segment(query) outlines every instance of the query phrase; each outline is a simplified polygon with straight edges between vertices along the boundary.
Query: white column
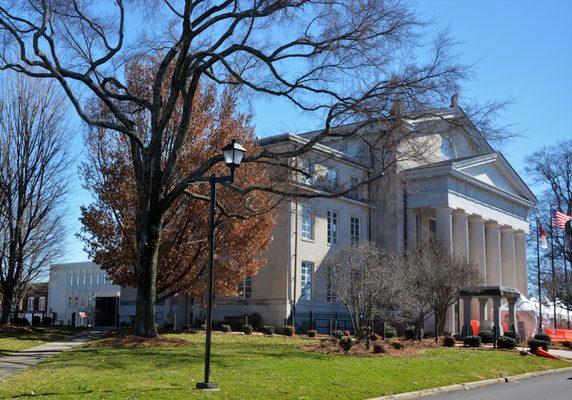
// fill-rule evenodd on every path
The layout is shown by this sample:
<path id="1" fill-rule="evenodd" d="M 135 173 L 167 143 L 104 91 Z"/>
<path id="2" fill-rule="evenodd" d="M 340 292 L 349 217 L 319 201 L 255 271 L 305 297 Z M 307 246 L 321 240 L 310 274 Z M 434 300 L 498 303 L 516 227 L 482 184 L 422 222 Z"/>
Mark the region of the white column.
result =
<path id="1" fill-rule="evenodd" d="M 479 330 L 485 330 L 486 328 L 485 324 L 486 326 L 487 314 L 486 316 L 487 312 L 488 299 L 484 298 L 480 298 L 478 299 L 479 309 L 479 321 L 480 325 Z"/>
<path id="2" fill-rule="evenodd" d="M 469 261 L 479 266 L 481 274 L 482 281 L 485 286 L 487 281 L 486 264 L 485 234 L 484 220 L 479 216 L 471 216 L 469 219 Z"/>
<path id="3" fill-rule="evenodd" d="M 516 278 L 517 288 L 523 295 L 528 296 L 528 277 L 527 273 L 526 252 L 526 235 L 523 231 L 519 231 L 514 234 L 515 269 L 516 273 Z"/>
<path id="4" fill-rule="evenodd" d="M 462 297 L 463 303 L 463 327 L 462 334 L 465 336 L 469 336 L 473 334 L 471 325 L 472 315 L 471 305 L 472 297 Z"/>
<path id="5" fill-rule="evenodd" d="M 468 226 L 468 214 L 462 211 L 456 211 L 453 215 L 453 250 L 455 256 L 460 257 L 468 261 L 469 259 L 469 249 Z"/>
<path id="6" fill-rule="evenodd" d="M 508 327 L 509 331 L 514 331 L 512 332 L 518 333 L 518 330 L 516 314 L 516 303 L 517 299 L 515 298 L 509 298 L 508 301 Z"/>
<path id="7" fill-rule="evenodd" d="M 413 209 L 408 209 L 407 212 L 407 250 L 411 250 L 416 246 L 417 242 L 417 211 Z"/>
<path id="8" fill-rule="evenodd" d="M 440 208 L 436 210 L 436 223 L 437 237 L 440 241 L 446 253 L 450 255 L 453 253 L 452 240 L 452 208 Z"/>
<path id="9" fill-rule="evenodd" d="M 503 334 L 502 322 L 500 316 L 501 298 L 500 296 L 496 296 L 494 297 L 493 298 L 493 318 L 494 330 L 495 330 L 497 334 L 497 338 L 501 337 Z"/>
<path id="10" fill-rule="evenodd" d="M 514 229 L 507 227 L 501 228 L 501 269 L 502 273 L 501 278 L 501 285 L 514 288 L 516 287 L 516 282 L 514 244 Z"/>
<path id="11" fill-rule="evenodd" d="M 501 261 L 500 238 L 500 226 L 494 222 L 489 222 L 485 224 L 486 238 L 486 281 L 488 286 L 501 286 Z"/>

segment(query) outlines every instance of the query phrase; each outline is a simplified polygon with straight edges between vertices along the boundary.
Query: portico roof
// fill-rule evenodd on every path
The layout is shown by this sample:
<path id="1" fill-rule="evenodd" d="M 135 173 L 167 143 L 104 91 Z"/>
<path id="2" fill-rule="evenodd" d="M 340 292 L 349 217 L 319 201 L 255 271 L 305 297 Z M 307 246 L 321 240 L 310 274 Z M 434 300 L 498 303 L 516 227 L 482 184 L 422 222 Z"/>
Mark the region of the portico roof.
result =
<path id="1" fill-rule="evenodd" d="M 539 201 L 502 154 L 498 152 L 488 153 L 488 154 L 451 159 L 416 167 L 406 170 L 406 177 L 410 180 L 437 176 L 452 175 L 472 183 L 480 187 L 486 188 L 515 201 L 530 208 Z"/>

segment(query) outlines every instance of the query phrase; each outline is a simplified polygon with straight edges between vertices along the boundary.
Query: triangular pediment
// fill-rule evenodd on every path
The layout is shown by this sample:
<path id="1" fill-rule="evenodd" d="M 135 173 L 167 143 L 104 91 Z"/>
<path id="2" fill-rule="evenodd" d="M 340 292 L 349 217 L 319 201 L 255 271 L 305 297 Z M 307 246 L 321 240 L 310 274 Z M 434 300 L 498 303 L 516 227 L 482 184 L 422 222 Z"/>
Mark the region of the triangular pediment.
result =
<path id="1" fill-rule="evenodd" d="M 457 162 L 453 162 L 452 169 L 471 177 L 495 188 L 530 201 L 535 202 L 536 199 L 534 195 L 506 160 L 500 153 L 491 153 L 486 155 L 474 157 Z"/>

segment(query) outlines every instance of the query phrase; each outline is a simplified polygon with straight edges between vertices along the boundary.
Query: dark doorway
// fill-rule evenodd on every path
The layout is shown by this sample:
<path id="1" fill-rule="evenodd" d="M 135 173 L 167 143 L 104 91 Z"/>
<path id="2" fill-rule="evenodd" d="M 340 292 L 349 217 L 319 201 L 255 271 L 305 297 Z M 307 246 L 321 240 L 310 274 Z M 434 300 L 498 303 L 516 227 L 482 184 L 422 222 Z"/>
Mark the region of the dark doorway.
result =
<path id="1" fill-rule="evenodd" d="M 95 325 L 98 326 L 116 326 L 117 306 L 117 297 L 96 297 L 96 302 Z"/>

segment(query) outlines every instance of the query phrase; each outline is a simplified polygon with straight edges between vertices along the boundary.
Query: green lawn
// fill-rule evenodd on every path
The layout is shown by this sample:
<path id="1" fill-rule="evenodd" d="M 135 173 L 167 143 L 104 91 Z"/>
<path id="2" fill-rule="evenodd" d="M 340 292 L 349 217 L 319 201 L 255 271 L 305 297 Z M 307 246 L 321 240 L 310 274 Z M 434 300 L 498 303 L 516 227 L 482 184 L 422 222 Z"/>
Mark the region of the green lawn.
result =
<path id="1" fill-rule="evenodd" d="M 0 398 L 25 398 L 29 397 L 51 399 L 241 399 L 365 399 L 386 394 L 409 391 L 482 379 L 516 374 L 537 370 L 570 366 L 570 363 L 536 357 L 524 357 L 512 352 L 440 348 L 429 350 L 422 356 L 410 358 L 336 356 L 304 352 L 294 347 L 304 340 L 279 337 L 260 337 L 216 334 L 213 338 L 213 380 L 219 383 L 222 390 L 216 393 L 204 393 L 194 390 L 196 382 L 202 380 L 204 334 L 191 335 L 172 335 L 189 340 L 189 345 L 174 347 L 157 347 L 130 349 L 116 348 L 81 348 L 60 355 L 4 381 L 0 387 Z"/>
<path id="2" fill-rule="evenodd" d="M 70 335 L 73 333 L 69 328 L 64 328 L 50 327 L 48 328 L 30 328 L 29 331 L 21 330 L 13 332 L 14 331 L 7 332 L 3 330 L 0 330 L 0 356 L 4 356 L 13 352 L 25 349 L 48 342 L 58 340 Z"/>

